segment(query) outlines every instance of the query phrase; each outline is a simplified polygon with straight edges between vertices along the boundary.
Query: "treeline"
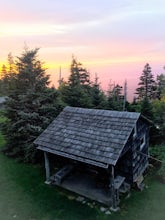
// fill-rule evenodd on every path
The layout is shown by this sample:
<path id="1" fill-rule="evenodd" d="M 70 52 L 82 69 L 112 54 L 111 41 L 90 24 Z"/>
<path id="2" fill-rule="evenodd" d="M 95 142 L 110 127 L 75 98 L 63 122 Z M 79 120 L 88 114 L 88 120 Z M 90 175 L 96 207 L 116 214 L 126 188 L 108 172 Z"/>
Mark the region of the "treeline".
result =
<path id="1" fill-rule="evenodd" d="M 142 112 L 142 114 L 154 122 L 155 126 L 151 131 L 151 139 L 153 143 L 162 142 L 164 141 L 165 131 L 165 74 L 157 75 L 156 79 L 154 79 L 150 65 L 146 64 L 140 77 L 138 87 L 136 90 L 136 97 L 131 104 L 126 99 L 127 92 L 126 87 L 126 82 L 124 88 L 120 84 L 113 85 L 109 85 L 109 89 L 107 93 L 103 92 L 100 86 L 98 77 L 96 75 L 94 82 L 90 80 L 90 74 L 76 58 L 72 57 L 70 69 L 70 75 L 67 81 L 60 79 L 59 82 L 59 88 L 50 87 L 50 76 L 46 74 L 43 64 L 38 58 L 38 49 L 31 50 L 25 49 L 21 55 L 21 56 L 14 59 L 10 53 L 8 57 L 8 66 L 3 65 L 1 70 L 0 91 L 1 95 L 8 97 L 6 101 L 4 114 L 7 119 L 3 127 L 2 131 L 6 138 L 7 142 L 4 152 L 8 155 L 15 157 L 26 162 L 35 162 L 40 156 L 33 145 L 35 139 L 62 110 L 66 105 L 77 107 L 116 110 L 121 111 L 125 110 Z"/>

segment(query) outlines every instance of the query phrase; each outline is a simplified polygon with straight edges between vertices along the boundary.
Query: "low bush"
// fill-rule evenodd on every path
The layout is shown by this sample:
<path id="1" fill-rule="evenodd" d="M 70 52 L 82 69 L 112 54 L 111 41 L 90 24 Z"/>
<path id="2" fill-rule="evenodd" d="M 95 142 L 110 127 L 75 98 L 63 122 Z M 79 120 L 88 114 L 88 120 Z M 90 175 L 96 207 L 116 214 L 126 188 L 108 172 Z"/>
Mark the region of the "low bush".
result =
<path id="1" fill-rule="evenodd" d="M 159 175 L 165 179 L 165 144 L 163 145 L 157 145 L 153 147 L 150 148 L 150 155 L 155 158 L 159 160 L 158 162 L 160 165 L 160 169 L 158 171 L 158 175 Z"/>

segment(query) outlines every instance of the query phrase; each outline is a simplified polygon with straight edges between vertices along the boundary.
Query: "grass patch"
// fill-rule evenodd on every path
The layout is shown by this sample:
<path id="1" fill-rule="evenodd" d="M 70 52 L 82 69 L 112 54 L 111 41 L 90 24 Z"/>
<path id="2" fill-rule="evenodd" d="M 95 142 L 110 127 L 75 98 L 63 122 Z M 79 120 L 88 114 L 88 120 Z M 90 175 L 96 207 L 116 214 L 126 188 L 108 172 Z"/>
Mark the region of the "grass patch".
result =
<path id="1" fill-rule="evenodd" d="M 66 196 L 66 191 L 60 189 L 56 187 L 49 186 L 44 184 L 44 177 L 45 175 L 43 167 L 19 163 L 12 159 L 7 158 L 2 154 L 0 154 L 0 195 L 0 219 L 5 220 L 9 220 L 13 219 L 20 220 L 85 220 L 91 220 L 137 220 L 141 219 L 150 220 L 164 220 L 165 212 L 164 205 L 165 207 L 165 185 L 162 184 L 153 176 L 148 177 L 146 181 L 146 186 L 147 186 L 143 192 L 133 191 L 132 190 L 130 199 L 123 199 L 121 203 L 121 211 L 118 213 L 114 213 L 108 216 L 100 212 L 99 208 L 92 209 L 89 207 L 73 200 L 69 200 Z M 0 146 L 2 147 L 4 143 L 3 137 L 0 135 Z"/>
<path id="2" fill-rule="evenodd" d="M 0 149 L 5 145 L 5 141 L 2 134 L 0 132 Z"/>
<path id="3" fill-rule="evenodd" d="M 96 210 L 92 210 L 88 207 L 78 203 L 75 201 L 71 201 L 66 198 L 64 191 L 61 191 L 54 187 L 50 186 L 44 184 L 44 178 L 45 176 L 43 167 L 25 164 L 18 163 L 12 159 L 10 159 L 1 154 L 0 155 L 0 172 L 1 176 L 0 181 L 0 214 L 1 212 L 0 219 L 7 220 L 11 219 L 26 220 L 47 220 L 66 219 L 71 220 L 84 219 L 89 219 L 93 220 L 96 214 Z M 1 148 L 5 140 L 1 139 Z"/>

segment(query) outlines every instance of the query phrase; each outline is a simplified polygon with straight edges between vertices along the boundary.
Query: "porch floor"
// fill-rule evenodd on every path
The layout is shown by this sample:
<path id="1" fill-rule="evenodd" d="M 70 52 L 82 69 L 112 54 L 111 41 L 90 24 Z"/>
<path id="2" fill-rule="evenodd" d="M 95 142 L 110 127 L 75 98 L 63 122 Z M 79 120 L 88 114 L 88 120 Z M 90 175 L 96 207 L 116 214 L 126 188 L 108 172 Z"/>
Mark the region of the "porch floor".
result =
<path id="1" fill-rule="evenodd" d="M 64 179 L 61 183 L 52 183 L 54 184 L 64 188 L 71 191 L 88 198 L 110 206 L 112 205 L 112 200 L 110 194 L 110 189 L 109 189 L 105 187 L 101 186 L 98 185 L 95 178 L 91 175 L 87 173 L 84 173 L 76 172 L 72 174 L 71 174 Z"/>

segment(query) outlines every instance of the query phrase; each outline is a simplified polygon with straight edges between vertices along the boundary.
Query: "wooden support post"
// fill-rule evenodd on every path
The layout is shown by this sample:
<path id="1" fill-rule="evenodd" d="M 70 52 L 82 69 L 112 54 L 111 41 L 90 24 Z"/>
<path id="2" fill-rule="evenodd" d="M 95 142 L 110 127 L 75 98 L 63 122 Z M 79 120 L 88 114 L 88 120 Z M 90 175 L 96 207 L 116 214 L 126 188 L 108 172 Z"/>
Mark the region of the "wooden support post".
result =
<path id="1" fill-rule="evenodd" d="M 45 164 L 46 175 L 46 179 L 45 183 L 48 184 L 50 184 L 50 169 L 49 160 L 48 153 L 46 152 L 44 152 Z"/>
<path id="2" fill-rule="evenodd" d="M 119 207 L 117 207 L 117 202 L 116 191 L 114 185 L 114 166 L 112 166 L 111 169 L 111 173 L 110 184 L 111 190 L 112 204 L 111 210 L 114 211 L 118 211 L 119 209 Z"/>

